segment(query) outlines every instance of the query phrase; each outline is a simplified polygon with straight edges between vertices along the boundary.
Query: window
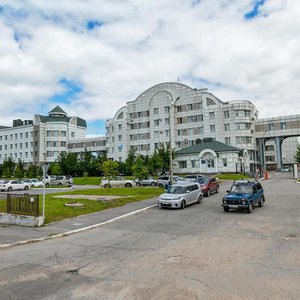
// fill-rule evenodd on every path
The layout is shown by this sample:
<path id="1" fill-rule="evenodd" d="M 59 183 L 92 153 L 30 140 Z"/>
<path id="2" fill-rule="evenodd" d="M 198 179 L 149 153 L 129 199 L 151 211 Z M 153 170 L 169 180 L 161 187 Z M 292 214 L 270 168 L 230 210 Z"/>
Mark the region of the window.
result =
<path id="1" fill-rule="evenodd" d="M 273 131 L 274 129 L 274 124 L 272 123 L 270 124 L 268 124 L 268 129 L 269 131 Z"/>
<path id="2" fill-rule="evenodd" d="M 165 106 L 164 109 L 165 113 L 169 113 L 169 106 Z"/>
<path id="3" fill-rule="evenodd" d="M 178 112 L 182 112 L 182 106 L 176 106 L 176 111 Z"/>
<path id="4" fill-rule="evenodd" d="M 207 167 L 210 168 L 214 168 L 215 167 L 214 160 L 215 159 L 208 159 L 207 162 Z"/>
<path id="5" fill-rule="evenodd" d="M 154 108 L 153 112 L 154 110 L 154 115 L 157 115 L 159 112 L 158 108 Z"/>
<path id="6" fill-rule="evenodd" d="M 122 141 L 122 135 L 118 135 L 118 141 Z"/>
<path id="7" fill-rule="evenodd" d="M 187 104 L 187 110 L 189 111 L 193 110 L 193 105 L 191 104 Z"/>
<path id="8" fill-rule="evenodd" d="M 66 147 L 66 142 L 65 141 L 61 141 L 61 147 Z"/>
<path id="9" fill-rule="evenodd" d="M 215 117 L 215 113 L 213 112 L 209 112 L 209 117 L 210 119 L 214 119 Z"/>
<path id="10" fill-rule="evenodd" d="M 22 149 L 22 143 L 20 143 L 19 146 L 20 149 Z"/>
<path id="11" fill-rule="evenodd" d="M 25 135 L 26 138 L 28 138 L 28 132 L 26 132 Z"/>
<path id="12" fill-rule="evenodd" d="M 229 111 L 224 111 L 224 118 L 229 118 Z"/>
<path id="13" fill-rule="evenodd" d="M 61 131 L 61 135 L 62 137 L 66 137 L 66 131 Z"/>
<path id="14" fill-rule="evenodd" d="M 154 126 L 159 126 L 159 119 L 155 119 L 157 120 L 154 120 Z"/>
<path id="15" fill-rule="evenodd" d="M 281 122 L 280 124 L 280 128 L 281 130 L 285 130 L 286 128 L 286 122 Z"/>
<path id="16" fill-rule="evenodd" d="M 179 168 L 187 168 L 187 161 L 180 161 L 178 162 L 179 164 Z"/>
<path id="17" fill-rule="evenodd" d="M 169 118 L 165 118 L 165 125 L 169 125 Z"/>
<path id="18" fill-rule="evenodd" d="M 227 158 L 223 158 L 223 166 L 226 167 L 227 167 Z"/>
<path id="19" fill-rule="evenodd" d="M 200 161 L 198 160 L 192 160 L 191 162 L 192 168 L 200 168 Z"/>
<path id="20" fill-rule="evenodd" d="M 230 124 L 224 124 L 225 131 L 230 131 Z"/>
<path id="21" fill-rule="evenodd" d="M 20 133 L 20 139 L 24 138 L 23 137 L 23 133 Z"/>
<path id="22" fill-rule="evenodd" d="M 53 136 L 56 137 L 60 136 L 59 135 L 59 131 L 58 130 L 54 130 L 53 132 Z"/>
<path id="23" fill-rule="evenodd" d="M 210 125 L 210 130 L 211 132 L 215 132 L 215 125 Z"/>
<path id="24" fill-rule="evenodd" d="M 231 138 L 229 137 L 225 137 L 225 144 L 230 145 L 231 145 Z"/>
<path id="25" fill-rule="evenodd" d="M 119 130 L 122 130 L 122 124 L 119 124 L 118 127 Z"/>
<path id="26" fill-rule="evenodd" d="M 47 141 L 47 147 L 51 147 L 52 146 L 52 142 L 51 141 Z"/>
<path id="27" fill-rule="evenodd" d="M 75 136 L 75 132 L 71 132 L 71 137 L 74 138 Z"/>

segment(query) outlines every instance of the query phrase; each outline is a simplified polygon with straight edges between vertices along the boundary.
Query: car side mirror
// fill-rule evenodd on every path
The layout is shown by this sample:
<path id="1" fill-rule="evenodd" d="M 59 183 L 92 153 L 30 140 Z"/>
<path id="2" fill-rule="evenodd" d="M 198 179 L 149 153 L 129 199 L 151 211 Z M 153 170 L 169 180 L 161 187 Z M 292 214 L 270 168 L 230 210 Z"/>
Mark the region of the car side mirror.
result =
<path id="1" fill-rule="evenodd" d="M 186 193 L 190 193 L 190 190 L 187 190 Z"/>
<path id="2" fill-rule="evenodd" d="M 230 191 L 228 190 L 225 192 L 230 193 Z"/>

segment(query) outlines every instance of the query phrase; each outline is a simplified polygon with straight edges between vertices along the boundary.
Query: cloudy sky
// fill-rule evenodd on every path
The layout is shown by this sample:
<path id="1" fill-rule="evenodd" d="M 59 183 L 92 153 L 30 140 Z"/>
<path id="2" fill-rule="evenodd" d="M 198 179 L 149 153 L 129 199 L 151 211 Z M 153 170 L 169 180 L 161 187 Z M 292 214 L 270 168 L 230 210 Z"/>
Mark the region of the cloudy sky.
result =
<path id="1" fill-rule="evenodd" d="M 300 4 L 298 0 L 134 0 L 0 0 L 0 125 L 11 126 L 13 118 L 32 119 L 33 113 L 46 114 L 58 104 L 71 116 L 77 115 L 88 121 L 88 135 L 103 135 L 105 131 L 105 120 L 114 116 L 115 112 L 129 100 L 133 100 L 145 90 L 158 83 L 178 80 L 194 88 L 207 88 L 221 100 L 249 99 L 256 105 L 262 118 L 300 113 L 299 97 L 300 93 Z"/>

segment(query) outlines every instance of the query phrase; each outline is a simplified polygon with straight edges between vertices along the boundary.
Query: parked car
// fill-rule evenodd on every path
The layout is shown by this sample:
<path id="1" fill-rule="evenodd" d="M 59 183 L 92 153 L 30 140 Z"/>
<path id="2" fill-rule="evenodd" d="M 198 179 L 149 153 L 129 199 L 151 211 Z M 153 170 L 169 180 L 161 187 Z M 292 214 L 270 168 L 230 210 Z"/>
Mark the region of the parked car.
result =
<path id="1" fill-rule="evenodd" d="M 169 175 L 162 175 L 164 176 L 160 176 L 157 180 L 157 185 L 160 187 L 168 187 L 171 183 L 171 176 Z M 173 176 L 173 183 L 176 182 L 186 181 L 184 179 L 178 176 Z"/>
<path id="2" fill-rule="evenodd" d="M 169 186 L 166 192 L 159 196 L 158 201 L 158 207 L 176 208 L 180 208 L 184 209 L 186 205 L 189 205 L 195 203 L 201 203 L 202 201 L 203 195 L 200 184 L 193 182 L 179 182 Z"/>
<path id="3" fill-rule="evenodd" d="M 56 176 L 52 178 L 51 179 L 50 181 L 46 183 L 46 186 L 72 186 L 73 182 L 73 181 L 72 177 L 68 176 Z"/>
<path id="4" fill-rule="evenodd" d="M 30 187 L 43 187 L 43 182 L 37 179 L 26 179 L 22 180 L 22 181 L 30 185 Z"/>
<path id="5" fill-rule="evenodd" d="M 56 177 L 55 175 L 46 175 L 45 178 L 43 177 L 40 179 L 43 183 L 45 180 L 45 186 L 49 186 L 50 182 L 50 180 Z"/>
<path id="6" fill-rule="evenodd" d="M 184 178 L 184 180 L 190 181 L 194 181 L 203 177 L 204 177 L 203 175 L 199 174 L 188 174 L 190 175 L 186 175 Z"/>
<path id="7" fill-rule="evenodd" d="M 21 180 L 8 180 L 0 182 L 0 190 L 3 191 L 21 190 L 28 190 L 30 187 L 30 185 L 26 183 L 25 183 Z"/>
<path id="8" fill-rule="evenodd" d="M 219 184 L 217 178 L 213 177 L 199 177 L 199 178 L 194 181 L 196 181 L 201 185 L 202 191 L 205 196 L 209 197 L 211 194 L 212 193 L 218 193 L 219 189 Z"/>
<path id="9" fill-rule="evenodd" d="M 134 180 L 128 180 L 120 176 L 116 176 L 109 179 L 107 178 L 103 178 L 100 184 L 100 187 L 106 188 L 117 187 L 133 187 L 136 185 Z"/>
<path id="10" fill-rule="evenodd" d="M 149 178 L 141 179 L 136 179 L 135 182 L 137 186 L 155 186 L 157 184 L 156 180 L 152 177 L 147 177 Z"/>
<path id="11" fill-rule="evenodd" d="M 256 181 L 252 181 L 240 180 L 234 182 L 229 191 L 227 191 L 228 195 L 224 196 L 222 205 L 225 212 L 229 212 L 230 209 L 246 209 L 251 214 L 256 204 L 260 207 L 264 207 L 265 200 L 264 191 L 262 185 Z"/>

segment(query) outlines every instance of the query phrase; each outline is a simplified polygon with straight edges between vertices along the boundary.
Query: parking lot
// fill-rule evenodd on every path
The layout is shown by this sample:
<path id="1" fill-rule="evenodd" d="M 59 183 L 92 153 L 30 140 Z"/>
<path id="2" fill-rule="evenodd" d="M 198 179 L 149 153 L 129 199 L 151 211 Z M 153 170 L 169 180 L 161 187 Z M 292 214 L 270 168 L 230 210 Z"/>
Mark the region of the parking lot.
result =
<path id="1" fill-rule="evenodd" d="M 10 295 L 12 299 L 39 299 L 43 298 L 60 299 L 138 299 L 298 299 L 300 292 L 299 284 L 300 280 L 300 184 L 296 184 L 289 173 L 271 175 L 271 179 L 261 182 L 265 189 L 266 201 L 265 206 L 261 208 L 256 207 L 252 214 L 241 211 L 224 212 L 221 203 L 222 197 L 230 186 L 229 182 L 221 184 L 219 193 L 203 198 L 203 203 L 176 210 L 152 208 L 142 213 L 99 228 L 64 238 L 2 250 L 0 258 L 0 279 L 3 287 L 0 292 L 0 298 L 5 299 Z"/>

